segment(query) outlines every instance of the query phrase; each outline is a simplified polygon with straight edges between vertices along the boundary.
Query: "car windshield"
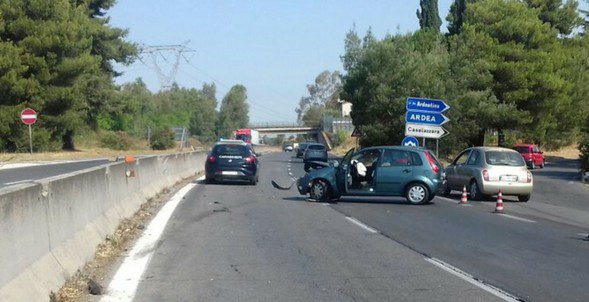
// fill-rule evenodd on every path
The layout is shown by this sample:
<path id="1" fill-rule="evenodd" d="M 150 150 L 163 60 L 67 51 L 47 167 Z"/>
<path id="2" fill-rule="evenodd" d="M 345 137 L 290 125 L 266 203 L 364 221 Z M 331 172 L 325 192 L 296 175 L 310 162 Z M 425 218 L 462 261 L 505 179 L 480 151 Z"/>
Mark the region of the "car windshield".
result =
<path id="1" fill-rule="evenodd" d="M 309 145 L 305 143 L 301 143 L 299 146 L 300 149 L 306 149 L 308 146 Z"/>
<path id="2" fill-rule="evenodd" d="M 520 153 L 529 153 L 529 147 L 527 146 L 518 146 L 514 147 L 514 149 L 515 150 Z"/>
<path id="3" fill-rule="evenodd" d="M 213 153 L 218 155 L 221 156 L 245 156 L 249 155 L 249 152 L 247 147 L 243 145 L 218 145 L 214 148 Z"/>
<path id="4" fill-rule="evenodd" d="M 491 165 L 506 166 L 525 166 L 525 162 L 522 157 L 519 153 L 503 151 L 486 151 L 485 154 L 487 164 Z"/>
<path id="5" fill-rule="evenodd" d="M 324 150 L 326 149 L 325 146 L 321 145 L 309 145 L 307 149 L 310 150 Z"/>

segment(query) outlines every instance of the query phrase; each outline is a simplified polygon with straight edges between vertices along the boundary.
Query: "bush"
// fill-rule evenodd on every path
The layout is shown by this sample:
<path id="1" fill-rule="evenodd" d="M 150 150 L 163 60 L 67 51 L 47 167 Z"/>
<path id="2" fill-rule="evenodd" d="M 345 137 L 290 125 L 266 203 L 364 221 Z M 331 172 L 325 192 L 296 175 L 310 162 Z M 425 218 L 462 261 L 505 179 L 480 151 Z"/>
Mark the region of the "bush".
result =
<path id="1" fill-rule="evenodd" d="M 100 139 L 102 147 L 111 149 L 116 150 L 129 150 L 132 145 L 132 140 L 130 136 L 125 132 L 119 131 L 117 132 L 105 132 Z"/>
<path id="2" fill-rule="evenodd" d="M 586 134 L 583 140 L 582 139 L 579 145 L 580 154 L 581 168 L 583 172 L 588 171 L 589 171 L 589 134 Z"/>
<path id="3" fill-rule="evenodd" d="M 350 137 L 350 133 L 346 131 L 342 130 L 338 130 L 337 132 L 333 134 L 331 138 L 334 145 L 334 147 L 342 144 Z"/>
<path id="4" fill-rule="evenodd" d="M 155 132 L 152 136 L 151 141 L 151 148 L 155 150 L 164 150 L 169 149 L 175 146 L 175 137 L 174 132 L 169 129 L 163 129 L 165 130 L 160 130 Z"/>

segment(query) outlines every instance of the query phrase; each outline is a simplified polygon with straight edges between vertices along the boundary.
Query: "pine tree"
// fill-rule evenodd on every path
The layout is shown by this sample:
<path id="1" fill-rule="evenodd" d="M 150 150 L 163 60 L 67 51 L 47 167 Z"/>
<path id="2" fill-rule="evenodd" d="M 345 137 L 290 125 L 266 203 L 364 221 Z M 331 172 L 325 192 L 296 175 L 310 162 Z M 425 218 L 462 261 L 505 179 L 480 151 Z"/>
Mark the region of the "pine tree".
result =
<path id="1" fill-rule="evenodd" d="M 440 27 L 442 22 L 439 16 L 438 4 L 438 0 L 420 0 L 420 4 L 421 10 L 417 9 L 417 16 L 419 20 L 420 28 L 423 29 L 433 29 L 438 32 L 440 31 Z"/>

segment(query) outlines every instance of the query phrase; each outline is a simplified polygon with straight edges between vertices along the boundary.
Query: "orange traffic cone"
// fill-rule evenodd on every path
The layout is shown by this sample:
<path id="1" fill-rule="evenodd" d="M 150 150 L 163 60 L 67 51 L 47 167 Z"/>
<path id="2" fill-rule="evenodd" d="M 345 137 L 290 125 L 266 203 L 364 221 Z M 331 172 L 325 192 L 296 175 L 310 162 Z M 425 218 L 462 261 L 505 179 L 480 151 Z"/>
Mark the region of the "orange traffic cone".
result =
<path id="1" fill-rule="evenodd" d="M 495 213 L 502 213 L 504 212 L 503 201 L 502 195 L 502 191 L 500 188 L 499 190 L 496 204 Z"/>
<path id="2" fill-rule="evenodd" d="M 468 204 L 467 193 L 466 186 L 464 186 L 463 189 L 462 195 L 460 201 L 459 205 L 460 204 Z"/>

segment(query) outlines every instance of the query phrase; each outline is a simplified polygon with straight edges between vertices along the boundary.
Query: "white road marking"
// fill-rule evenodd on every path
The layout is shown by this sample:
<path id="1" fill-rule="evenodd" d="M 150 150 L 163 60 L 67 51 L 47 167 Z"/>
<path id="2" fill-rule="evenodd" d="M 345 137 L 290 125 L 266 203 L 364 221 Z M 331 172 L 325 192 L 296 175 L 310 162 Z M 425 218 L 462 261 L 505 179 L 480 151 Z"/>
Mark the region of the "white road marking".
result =
<path id="1" fill-rule="evenodd" d="M 577 234 L 578 236 L 583 237 L 589 237 L 589 233 L 581 233 Z"/>
<path id="2" fill-rule="evenodd" d="M 331 204 L 327 203 L 320 203 L 325 206 L 329 206 Z"/>
<path id="3" fill-rule="evenodd" d="M 477 279 L 471 275 L 457 268 L 438 259 L 434 258 L 424 258 L 425 260 L 457 277 L 458 277 L 482 289 L 505 301 L 516 302 L 520 301 L 518 298 L 498 288 Z"/>
<path id="4" fill-rule="evenodd" d="M 133 301 L 139 282 L 144 272 L 147 267 L 156 247 L 158 241 L 167 223 L 178 204 L 189 191 L 197 185 L 194 183 L 190 183 L 178 191 L 162 208 L 150 223 L 123 262 L 110 283 L 106 294 L 102 297 L 101 302 L 118 301 L 116 302 L 127 301 Z M 204 180 L 204 175 L 197 180 Z"/>
<path id="5" fill-rule="evenodd" d="M 293 176 L 293 173 L 289 172 L 289 174 L 288 172 L 289 176 Z"/>
<path id="6" fill-rule="evenodd" d="M 346 216 L 345 218 L 357 225 L 366 230 L 369 232 L 374 233 L 378 233 L 378 231 L 364 224 L 356 219 L 352 217 Z"/>
<path id="7" fill-rule="evenodd" d="M 441 199 L 444 200 L 454 203 L 458 204 L 461 201 L 457 200 L 456 200 L 449 198 L 441 196 L 436 196 L 436 197 Z"/>
<path id="8" fill-rule="evenodd" d="M 29 182 L 33 182 L 35 180 L 29 179 L 25 179 L 27 180 L 22 180 L 13 182 L 9 182 L 3 184 L 6 186 L 15 185 L 17 184 Z"/>
<path id="9" fill-rule="evenodd" d="M 504 217 L 521 221 L 532 223 L 536 223 L 536 221 L 531 220 L 520 217 L 507 214 L 501 213 L 499 213 L 499 215 Z"/>

